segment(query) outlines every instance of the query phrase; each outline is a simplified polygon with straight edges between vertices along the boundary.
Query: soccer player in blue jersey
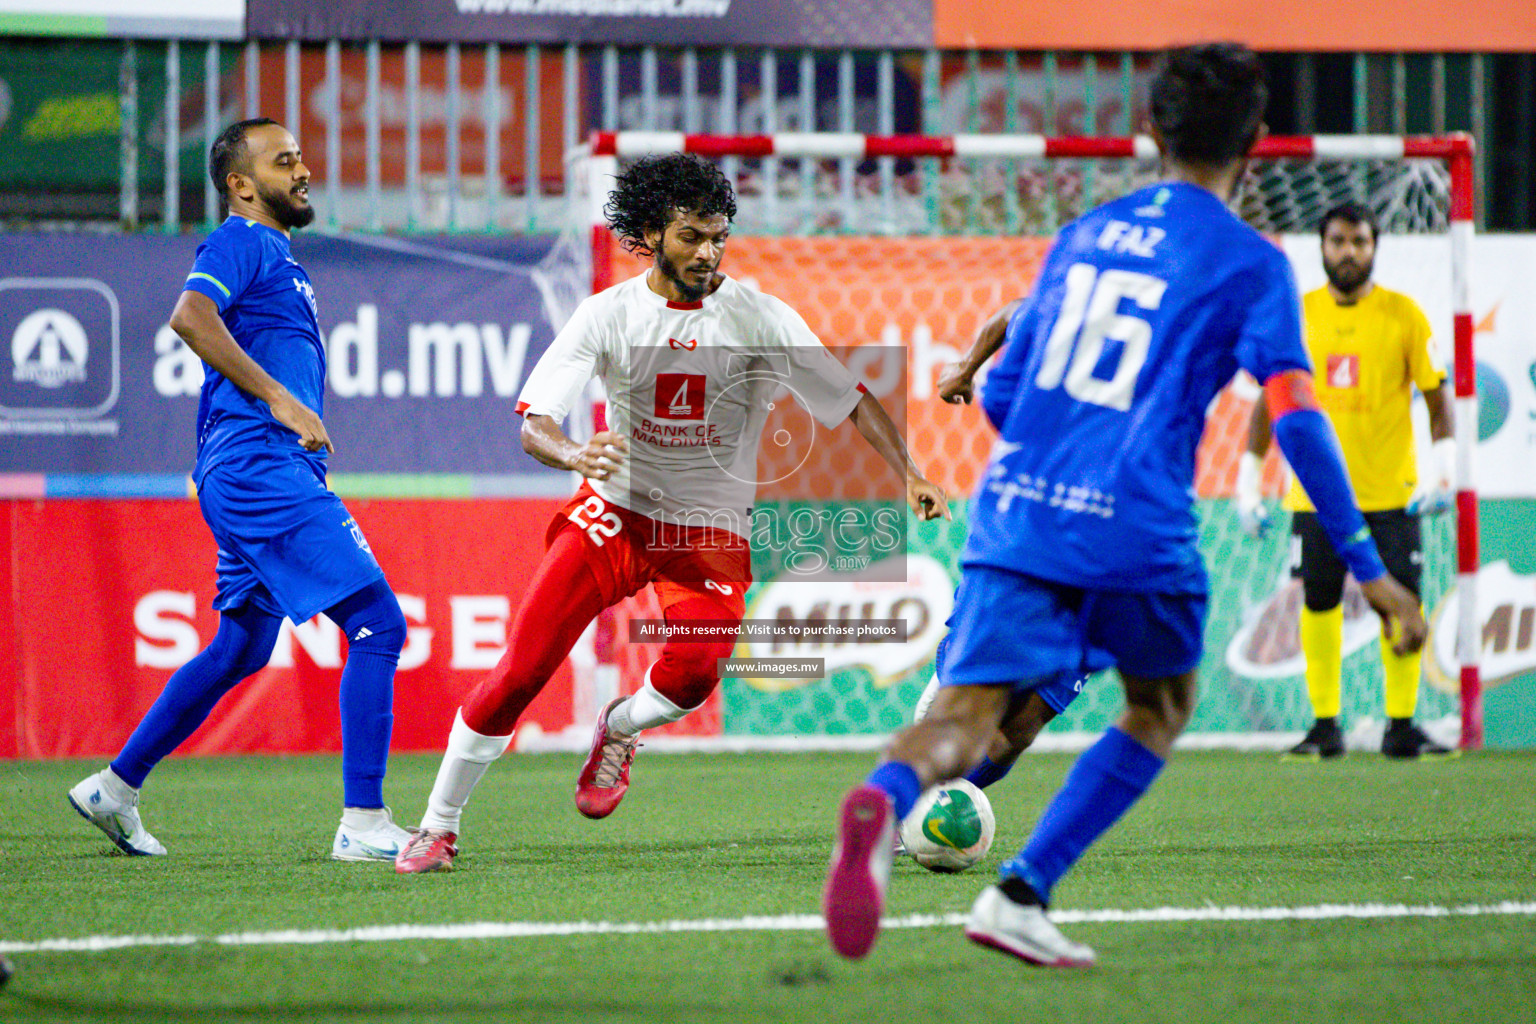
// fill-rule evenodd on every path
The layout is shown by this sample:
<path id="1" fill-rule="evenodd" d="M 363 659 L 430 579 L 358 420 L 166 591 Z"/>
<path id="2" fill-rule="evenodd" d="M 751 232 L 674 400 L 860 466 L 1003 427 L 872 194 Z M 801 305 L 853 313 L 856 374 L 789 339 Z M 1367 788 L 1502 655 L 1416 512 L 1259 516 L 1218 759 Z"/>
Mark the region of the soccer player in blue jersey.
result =
<path id="1" fill-rule="evenodd" d="M 206 365 L 197 419 L 197 458 L 193 475 L 202 514 L 218 544 L 216 608 L 222 615 L 211 644 L 174 674 L 112 763 L 69 790 L 74 808 L 130 855 L 165 855 L 166 849 L 143 826 L 138 810 L 139 789 L 154 766 L 192 734 L 226 692 L 267 663 L 284 617 L 300 623 L 323 611 L 348 636 L 349 652 L 339 685 L 342 732 L 343 813 L 331 847 L 335 859 L 391 862 L 410 835 L 394 823 L 381 795 L 391 731 L 393 678 L 407 630 L 403 614 L 358 524 L 325 482 L 327 453 L 335 451 L 322 420 L 326 360 L 311 281 L 290 253 L 290 231 L 313 221 L 308 171 L 293 135 L 269 118 L 242 121 L 223 131 L 210 150 L 210 173 L 231 215 L 200 247 L 169 324 Z"/>
<path id="2" fill-rule="evenodd" d="M 1207 44 L 1169 51 L 1151 87 L 1152 134 L 1163 157 L 1166 180 L 1093 210 L 1061 231 L 1032 294 L 1009 320 L 1006 351 L 983 387 L 982 406 L 1001 435 L 973 499 L 943 684 L 926 719 L 896 736 L 883 763 L 843 803 L 823 900 L 829 939 L 842 956 L 862 958 L 877 939 L 895 827 L 927 786 L 964 774 L 979 761 L 1017 694 L 1102 658 L 1118 667 L 1128 705 L 1116 724 L 1079 758 L 1026 844 L 974 904 L 965 932 L 975 941 L 1038 965 L 1092 964 L 1093 950 L 1062 935 L 1044 914 L 1058 879 L 1148 790 L 1193 711 L 1208 585 L 1198 551 L 1192 494 L 1196 451 L 1208 403 L 1241 366 L 1264 384 L 1276 438 L 1316 506 L 1324 529 L 1403 652 L 1422 645 L 1427 628 L 1413 596 L 1388 575 L 1349 489 L 1336 439 L 1313 398 L 1294 279 L 1283 253 L 1226 208 L 1245 167 L 1245 155 L 1260 136 L 1267 93 L 1258 57 L 1237 44 Z"/>

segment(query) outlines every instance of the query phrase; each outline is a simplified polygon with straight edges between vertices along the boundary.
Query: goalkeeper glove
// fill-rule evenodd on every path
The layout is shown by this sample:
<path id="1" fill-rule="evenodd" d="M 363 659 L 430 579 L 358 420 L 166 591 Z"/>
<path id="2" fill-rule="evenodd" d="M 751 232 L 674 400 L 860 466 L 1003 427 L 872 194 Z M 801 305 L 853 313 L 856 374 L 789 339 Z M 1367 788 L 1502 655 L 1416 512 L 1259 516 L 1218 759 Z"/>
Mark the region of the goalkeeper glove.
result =
<path id="1" fill-rule="evenodd" d="M 1455 441 L 1450 437 L 1433 442 L 1430 454 L 1429 478 L 1422 481 L 1410 501 L 1407 510 L 1414 515 L 1437 515 L 1451 511 L 1455 505 L 1456 486 L 1455 471 Z"/>
<path id="2" fill-rule="evenodd" d="M 1244 452 L 1240 458 L 1236 486 L 1236 497 L 1241 527 L 1246 536 L 1256 539 L 1264 535 L 1269 525 L 1270 513 L 1261 493 L 1262 457 L 1250 452 Z"/>

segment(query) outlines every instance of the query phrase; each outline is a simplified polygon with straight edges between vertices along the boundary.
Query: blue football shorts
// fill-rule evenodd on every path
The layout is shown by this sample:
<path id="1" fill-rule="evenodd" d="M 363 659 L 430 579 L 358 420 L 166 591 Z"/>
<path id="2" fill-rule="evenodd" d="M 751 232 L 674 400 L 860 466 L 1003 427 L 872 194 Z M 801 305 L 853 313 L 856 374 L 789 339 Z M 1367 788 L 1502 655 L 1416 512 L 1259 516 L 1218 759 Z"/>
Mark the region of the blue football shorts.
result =
<path id="1" fill-rule="evenodd" d="M 1005 684 L 1039 693 L 1058 713 L 1065 711 L 1088 674 L 1113 667 L 1128 675 L 1151 678 L 1179 675 L 1195 668 L 1200 662 L 1207 595 L 1088 590 L 988 566 L 965 567 L 948 624 L 950 632 L 939 675 L 944 685 Z"/>
<path id="2" fill-rule="evenodd" d="M 1020 689 L 1037 693 L 1058 714 L 1063 713 L 1080 692 L 1087 680 L 1087 674 L 1068 669 L 1051 674 L 1031 679 L 1021 684 Z M 935 658 L 935 672 L 941 686 L 950 685 L 954 682 L 950 672 L 954 635 L 951 631 L 941 639 Z M 952 617 L 950 623 L 952 629 L 954 621 Z"/>
<path id="3" fill-rule="evenodd" d="M 263 610 L 301 623 L 385 576 L 361 530 L 340 499 L 325 486 L 323 464 L 298 452 L 262 452 L 230 456 L 205 473 L 198 495 L 201 511 L 218 545 L 216 610 L 230 610 L 251 602 Z"/>

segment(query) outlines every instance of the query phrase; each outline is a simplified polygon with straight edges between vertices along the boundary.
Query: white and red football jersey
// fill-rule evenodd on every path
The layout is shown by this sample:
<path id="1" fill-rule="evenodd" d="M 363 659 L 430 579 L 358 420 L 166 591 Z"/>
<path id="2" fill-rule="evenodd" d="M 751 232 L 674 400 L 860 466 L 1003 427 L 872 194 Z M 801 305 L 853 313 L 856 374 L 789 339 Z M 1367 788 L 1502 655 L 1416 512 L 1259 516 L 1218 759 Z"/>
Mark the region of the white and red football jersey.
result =
<path id="1" fill-rule="evenodd" d="M 604 499 L 639 513 L 669 522 L 709 522 L 748 537 L 756 486 L 758 447 L 771 400 L 783 390 L 822 425 L 830 429 L 842 423 L 857 405 L 863 390 L 855 376 L 835 358 L 787 303 L 726 278 L 712 294 L 695 303 L 673 303 L 649 289 L 643 274 L 585 299 L 536 365 L 520 395 L 517 412 L 563 420 L 580 398 L 587 382 L 596 374 L 607 390 L 607 428 L 628 438 L 630 449 L 625 465 L 607 480 L 590 483 Z"/>

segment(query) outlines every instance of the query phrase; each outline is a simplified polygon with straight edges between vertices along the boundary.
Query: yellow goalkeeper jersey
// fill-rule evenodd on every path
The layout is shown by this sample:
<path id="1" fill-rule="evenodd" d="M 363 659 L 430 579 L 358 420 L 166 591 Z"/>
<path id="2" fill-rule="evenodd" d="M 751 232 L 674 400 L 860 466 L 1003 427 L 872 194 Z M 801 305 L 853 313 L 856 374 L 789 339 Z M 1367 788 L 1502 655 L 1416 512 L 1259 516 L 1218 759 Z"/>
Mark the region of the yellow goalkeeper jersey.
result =
<path id="1" fill-rule="evenodd" d="M 1325 286 L 1303 296 L 1306 345 L 1312 359 L 1317 399 L 1338 435 L 1356 500 L 1362 511 L 1379 511 L 1406 507 L 1417 483 L 1414 439 L 1411 416 L 1412 384 L 1426 391 L 1442 386 L 1446 375 L 1432 341 L 1428 319 L 1413 298 L 1377 285 L 1354 305 L 1340 305 Z M 1294 476 L 1283 504 L 1290 511 L 1315 511 L 1312 503 Z"/>

